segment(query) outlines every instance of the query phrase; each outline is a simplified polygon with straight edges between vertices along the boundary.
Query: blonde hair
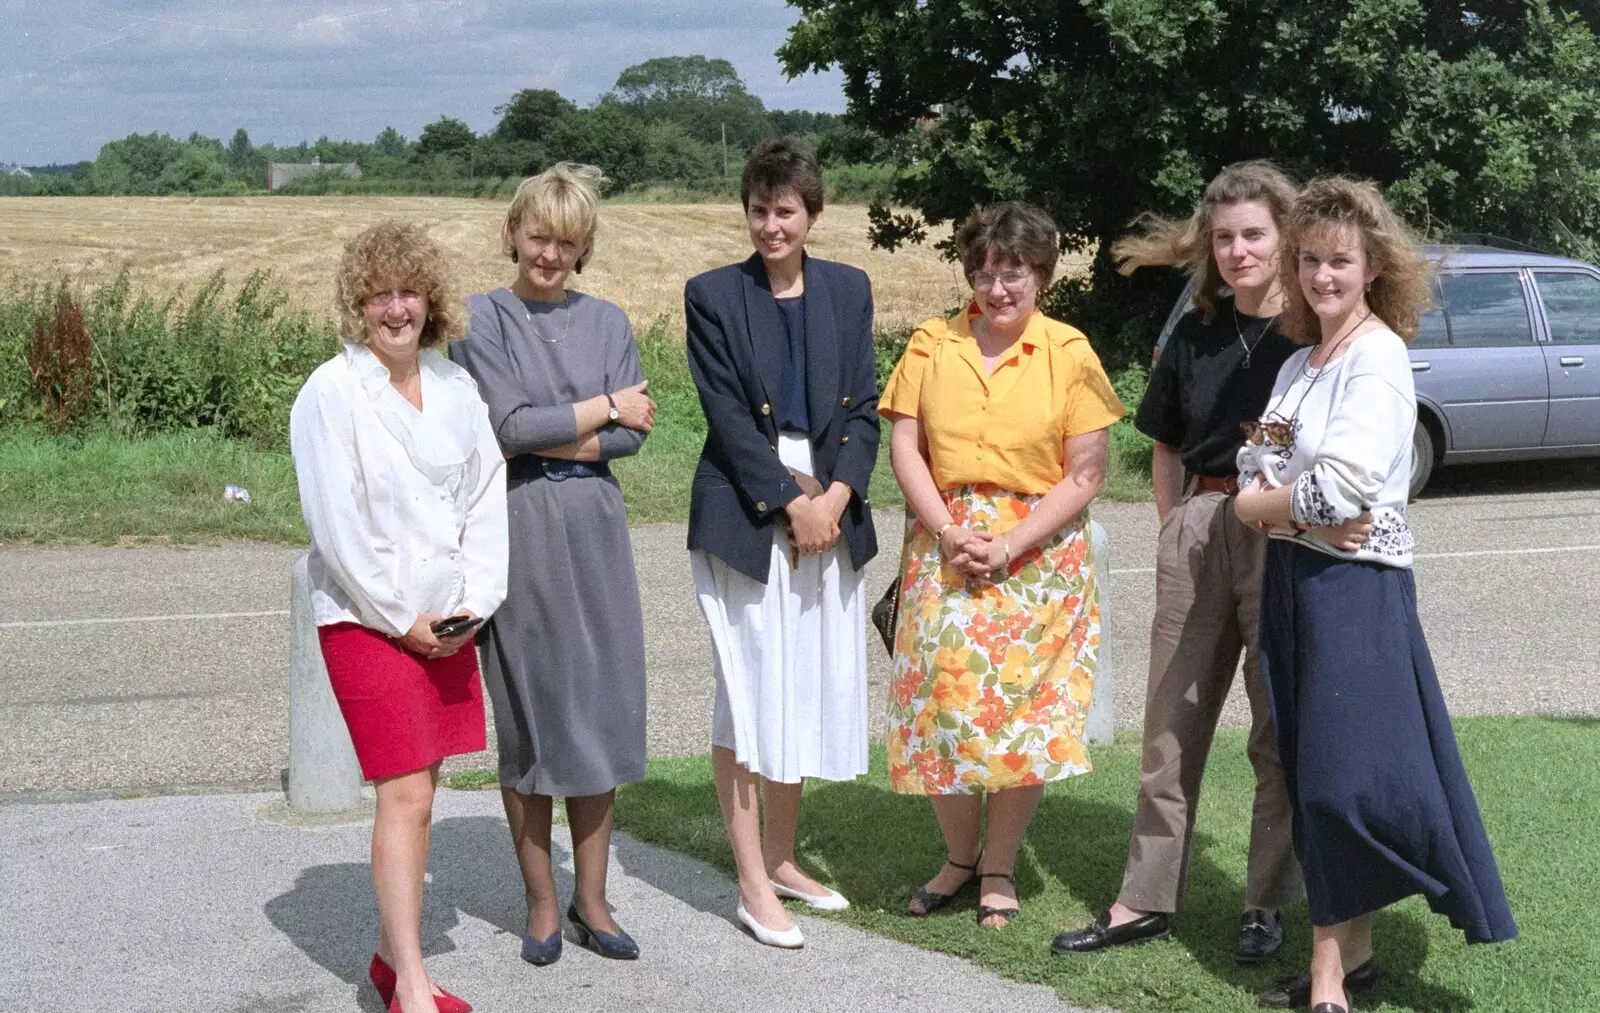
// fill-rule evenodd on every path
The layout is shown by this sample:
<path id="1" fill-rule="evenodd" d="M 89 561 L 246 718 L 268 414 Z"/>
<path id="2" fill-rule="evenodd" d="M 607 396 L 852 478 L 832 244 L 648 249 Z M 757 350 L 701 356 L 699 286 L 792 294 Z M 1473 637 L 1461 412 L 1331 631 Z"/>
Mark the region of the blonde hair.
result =
<path id="1" fill-rule="evenodd" d="M 411 223 L 388 219 L 364 230 L 345 244 L 336 280 L 336 305 L 341 335 L 345 340 L 366 346 L 371 337 L 364 304 L 372 294 L 393 289 L 413 289 L 426 297 L 428 304 L 427 316 L 419 341 L 419 347 L 441 346 L 464 336 L 467 319 L 444 253 L 422 228 Z"/>
<path id="2" fill-rule="evenodd" d="M 1229 164 L 1207 185 L 1200 202 L 1187 220 L 1172 219 L 1149 213 L 1142 214 L 1130 224 L 1137 231 L 1116 241 L 1111 252 L 1118 271 L 1126 276 L 1142 266 L 1185 267 L 1196 280 L 1192 300 L 1207 323 L 1214 321 L 1217 301 L 1226 285 L 1215 261 L 1211 245 L 1215 214 L 1223 207 L 1241 203 L 1259 203 L 1267 208 L 1281 231 L 1296 194 L 1296 186 L 1282 170 L 1268 160 L 1250 160 Z"/>
<path id="3" fill-rule="evenodd" d="M 597 231 L 600 194 L 610 181 L 598 167 L 562 161 L 533 177 L 524 179 L 517 189 L 507 210 L 502 237 L 503 253 L 514 258 L 513 234 L 528 218 L 538 222 L 556 239 L 583 243 L 586 249 L 574 268 L 579 274 L 594 252 L 594 239 Z"/>
<path id="4" fill-rule="evenodd" d="M 1290 210 L 1280 256 L 1280 281 L 1284 294 L 1282 332 L 1304 344 L 1316 344 L 1321 338 L 1320 323 L 1301 289 L 1298 273 L 1299 248 L 1309 239 L 1335 232 L 1353 231 L 1360 241 L 1370 267 L 1378 272 L 1365 294 L 1371 312 L 1407 342 L 1415 337 L 1420 315 L 1430 307 L 1434 267 L 1418 252 L 1415 232 L 1391 209 L 1376 183 L 1337 176 L 1320 178 L 1306 185 Z"/>

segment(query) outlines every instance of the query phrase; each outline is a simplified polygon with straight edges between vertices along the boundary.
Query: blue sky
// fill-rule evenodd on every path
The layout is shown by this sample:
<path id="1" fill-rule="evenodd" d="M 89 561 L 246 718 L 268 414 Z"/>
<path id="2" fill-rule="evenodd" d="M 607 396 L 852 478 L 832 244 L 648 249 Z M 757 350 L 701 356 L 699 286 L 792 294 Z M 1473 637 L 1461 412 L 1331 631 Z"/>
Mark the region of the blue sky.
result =
<path id="1" fill-rule="evenodd" d="M 583 104 L 609 89 L 621 69 L 654 56 L 699 54 L 731 60 L 749 88 L 771 107 L 843 111 L 839 78 L 833 73 L 787 80 L 773 54 L 798 15 L 781 0 L 428 0 L 235 0 L 6 0 L 7 31 L 0 35 L 0 163 L 40 164 L 92 159 L 102 143 L 135 132 L 162 131 L 181 138 L 194 131 L 226 140 L 241 125 L 255 142 L 293 143 L 318 136 L 370 140 L 388 124 L 410 138 L 442 114 L 458 117 L 480 132 L 495 124 L 493 109 L 522 87 L 552 88 Z"/>

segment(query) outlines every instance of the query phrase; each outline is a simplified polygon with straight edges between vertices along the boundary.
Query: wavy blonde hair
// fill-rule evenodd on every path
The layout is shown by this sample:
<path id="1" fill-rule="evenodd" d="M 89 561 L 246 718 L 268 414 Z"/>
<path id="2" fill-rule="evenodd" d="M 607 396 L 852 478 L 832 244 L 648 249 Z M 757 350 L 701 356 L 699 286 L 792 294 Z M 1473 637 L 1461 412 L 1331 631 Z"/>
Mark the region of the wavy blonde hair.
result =
<path id="1" fill-rule="evenodd" d="M 1378 271 L 1365 296 L 1371 312 L 1408 343 L 1416 336 L 1420 316 L 1432 305 L 1431 286 L 1436 268 L 1419 253 L 1417 235 L 1388 204 L 1376 183 L 1338 176 L 1315 179 L 1304 187 L 1291 208 L 1280 253 L 1280 282 L 1285 296 L 1281 318 L 1283 332 L 1301 344 L 1316 344 L 1321 338 L 1320 323 L 1301 289 L 1298 272 L 1299 251 L 1305 242 L 1332 234 L 1357 236 L 1370 266 Z"/>
<path id="2" fill-rule="evenodd" d="M 584 243 L 585 251 L 574 267 L 578 274 L 593 255 L 599 215 L 600 195 L 610 181 L 599 167 L 562 161 L 535 176 L 524 179 L 517 189 L 508 207 L 502 237 L 502 251 L 515 261 L 515 251 L 511 237 L 525 220 L 531 219 L 540 223 L 554 239 Z"/>
<path id="3" fill-rule="evenodd" d="M 1118 271 L 1126 276 L 1142 266 L 1184 267 L 1196 280 L 1192 301 L 1207 323 L 1214 321 L 1217 301 L 1226 285 L 1212 255 L 1211 242 L 1215 216 L 1220 208 L 1241 203 L 1260 203 L 1268 209 L 1281 233 L 1296 195 L 1296 186 L 1278 166 L 1268 160 L 1250 160 L 1229 164 L 1208 184 L 1197 207 L 1187 219 L 1173 219 L 1145 212 L 1130 223 L 1135 232 L 1116 241 L 1111 252 Z"/>
<path id="4" fill-rule="evenodd" d="M 419 341 L 419 347 L 436 347 L 461 338 L 466 331 L 467 317 L 444 253 L 422 228 L 411 223 L 391 220 L 375 224 L 355 236 L 345 245 L 336 280 L 336 303 L 341 334 L 345 340 L 366 346 L 371 337 L 365 313 L 365 301 L 375 293 L 397 289 L 413 289 L 428 298 L 427 316 Z"/>

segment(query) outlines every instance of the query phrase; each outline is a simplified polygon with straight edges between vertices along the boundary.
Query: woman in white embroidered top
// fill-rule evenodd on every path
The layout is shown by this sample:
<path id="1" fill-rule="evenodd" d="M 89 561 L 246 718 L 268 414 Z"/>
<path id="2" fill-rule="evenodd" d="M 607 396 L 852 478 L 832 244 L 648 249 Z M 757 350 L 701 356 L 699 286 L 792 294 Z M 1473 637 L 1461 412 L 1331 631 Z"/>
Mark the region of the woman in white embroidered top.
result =
<path id="1" fill-rule="evenodd" d="M 1292 810 L 1294 845 L 1304 874 L 1314 938 L 1310 972 L 1276 985 L 1261 1001 L 1290 997 L 1320 1013 L 1347 1013 L 1350 983 L 1373 981 L 1372 913 L 1419 892 L 1474 943 L 1510 939 L 1516 931 L 1417 616 L 1411 562 L 1413 541 L 1405 516 L 1416 408 L 1406 343 L 1427 303 L 1430 269 L 1416 251 L 1413 237 L 1373 184 L 1334 177 L 1309 183 L 1291 208 L 1282 249 L 1285 332 L 1309 346 L 1284 363 L 1262 419 L 1245 425 L 1236 513 L 1271 535 L 1261 596 L 1260 652 Z"/>
<path id="2" fill-rule="evenodd" d="M 336 285 L 344 350 L 311 374 L 291 412 L 291 444 L 311 548 L 308 562 L 313 612 L 328 673 L 365 777 L 374 782 L 377 798 L 371 866 L 382 926 L 368 975 L 392 1013 L 463 1013 L 472 1007 L 432 983 L 423 964 L 419 928 L 433 798 L 441 758 L 485 748 L 485 716 L 472 632 L 505 598 L 507 579 L 507 526 L 504 463 L 476 385 L 466 371 L 441 355 L 439 348 L 462 335 L 467 320 L 439 248 L 414 226 L 390 222 L 369 228 L 346 245 Z"/>

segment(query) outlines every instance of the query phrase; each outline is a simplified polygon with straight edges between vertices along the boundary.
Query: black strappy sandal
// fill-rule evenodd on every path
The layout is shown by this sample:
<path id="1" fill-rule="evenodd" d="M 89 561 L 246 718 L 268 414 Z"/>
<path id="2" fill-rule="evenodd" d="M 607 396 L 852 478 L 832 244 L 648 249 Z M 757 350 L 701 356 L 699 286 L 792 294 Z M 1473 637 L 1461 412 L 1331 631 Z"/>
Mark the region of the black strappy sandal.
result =
<path id="1" fill-rule="evenodd" d="M 997 929 L 1006 927 L 1012 919 L 1020 915 L 1020 907 L 999 908 L 985 906 L 980 903 L 976 911 L 976 920 L 980 927 Z M 1012 884 L 1015 891 L 1015 882 L 1012 873 L 994 873 L 979 873 L 976 878 L 980 880 L 986 878 L 1001 878 Z M 997 925 L 985 925 L 984 922 L 991 917 L 1002 917 L 1004 921 Z"/>
<path id="2" fill-rule="evenodd" d="M 913 899 L 921 903 L 922 911 L 915 911 L 908 902 L 904 914 L 910 917 L 923 917 L 950 904 L 955 897 L 978 877 L 970 874 L 954 891 L 948 894 L 933 893 L 924 886 L 918 888 Z M 981 859 L 981 852 L 971 865 L 956 862 L 948 858 L 944 862 L 949 866 L 975 873 L 977 864 Z"/>

